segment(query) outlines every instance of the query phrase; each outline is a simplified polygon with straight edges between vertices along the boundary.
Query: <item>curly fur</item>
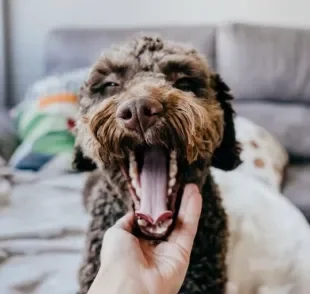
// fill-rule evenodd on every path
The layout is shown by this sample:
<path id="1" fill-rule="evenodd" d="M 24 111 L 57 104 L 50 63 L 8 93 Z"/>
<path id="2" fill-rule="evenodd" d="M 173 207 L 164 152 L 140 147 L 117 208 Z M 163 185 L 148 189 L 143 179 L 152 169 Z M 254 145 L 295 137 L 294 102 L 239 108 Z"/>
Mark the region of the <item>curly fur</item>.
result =
<path id="1" fill-rule="evenodd" d="M 102 56 L 94 66 L 81 91 L 80 106 L 77 129 L 75 166 L 80 170 L 98 168 L 87 182 L 84 192 L 84 202 L 91 215 L 91 220 L 86 238 L 85 256 L 79 273 L 80 283 L 80 294 L 86 294 L 101 264 L 99 260 L 102 238 L 105 231 L 130 209 L 134 208 L 128 188 L 128 184 L 120 170 L 120 164 L 125 160 L 129 150 L 133 150 L 141 144 L 153 145 L 176 150 L 179 159 L 186 163 L 182 176 L 181 185 L 176 203 L 177 211 L 181 200 L 182 190 L 186 183 L 197 183 L 203 196 L 203 209 L 188 271 L 181 293 L 202 293 L 221 294 L 226 293 L 227 271 L 225 262 L 228 238 L 227 219 L 219 193 L 210 173 L 210 165 L 226 170 L 231 170 L 240 164 L 239 154 L 241 149 L 236 141 L 233 119 L 234 113 L 230 104 L 232 97 L 229 93 L 229 89 L 219 76 L 210 70 L 205 59 L 193 49 L 154 37 L 140 37 Z M 163 105 L 165 110 L 153 126 L 145 131 L 143 137 L 126 129 L 116 117 L 116 109 L 122 102 L 139 97 L 149 97 L 158 101 Z M 190 77 L 191 91 L 178 88 L 175 84 L 184 78 Z M 105 80 L 117 80 L 118 86 L 110 88 L 101 88 Z"/>

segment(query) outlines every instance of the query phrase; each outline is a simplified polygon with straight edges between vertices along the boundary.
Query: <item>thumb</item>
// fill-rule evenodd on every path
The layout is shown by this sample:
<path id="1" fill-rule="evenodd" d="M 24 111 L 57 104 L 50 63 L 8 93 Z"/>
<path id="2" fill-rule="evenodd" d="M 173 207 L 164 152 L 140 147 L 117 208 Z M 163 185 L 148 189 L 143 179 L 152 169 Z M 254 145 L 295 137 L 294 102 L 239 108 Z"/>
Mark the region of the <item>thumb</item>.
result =
<path id="1" fill-rule="evenodd" d="M 175 242 L 183 248 L 189 253 L 191 252 L 195 236 L 196 236 L 199 221 L 201 213 L 202 205 L 202 199 L 201 195 L 197 186 L 193 184 L 188 184 L 185 188 L 183 195 L 177 221 L 176 226 L 169 239 L 169 241 Z"/>
<path id="2" fill-rule="evenodd" d="M 130 233 L 131 233 L 133 228 L 134 222 L 134 214 L 133 212 L 129 212 L 126 214 L 117 221 L 112 228 L 114 228 L 121 229 Z"/>
<path id="3" fill-rule="evenodd" d="M 108 228 L 106 232 L 104 233 L 102 247 L 106 244 L 117 244 L 118 242 L 122 242 L 122 241 L 127 235 L 131 235 L 134 222 L 134 216 L 133 212 L 129 212 L 126 214 L 117 221 L 112 227 Z"/>
<path id="4" fill-rule="evenodd" d="M 122 217 L 111 227 L 105 232 L 103 239 L 101 250 L 101 260 L 105 259 L 106 263 L 111 259 L 119 257 L 130 251 L 132 245 L 132 241 L 135 237 L 131 234 L 134 221 L 134 216 L 132 212 L 129 212 Z"/>

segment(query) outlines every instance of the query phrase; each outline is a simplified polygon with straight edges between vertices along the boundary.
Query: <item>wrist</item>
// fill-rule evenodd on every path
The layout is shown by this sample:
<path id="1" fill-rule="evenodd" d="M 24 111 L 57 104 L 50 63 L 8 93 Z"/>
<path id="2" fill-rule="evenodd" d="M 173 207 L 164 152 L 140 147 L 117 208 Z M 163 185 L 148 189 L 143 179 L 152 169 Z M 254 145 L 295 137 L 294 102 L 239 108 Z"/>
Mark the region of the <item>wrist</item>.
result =
<path id="1" fill-rule="evenodd" d="M 111 267 L 107 268 L 100 268 L 95 280 L 91 288 L 94 291 L 89 291 L 89 294 L 99 294 L 103 293 L 118 294 L 137 294 L 135 293 L 144 294 L 149 294 L 142 282 L 141 279 L 138 279 L 131 275 L 129 271 L 125 272 L 121 269 L 116 267 Z"/>

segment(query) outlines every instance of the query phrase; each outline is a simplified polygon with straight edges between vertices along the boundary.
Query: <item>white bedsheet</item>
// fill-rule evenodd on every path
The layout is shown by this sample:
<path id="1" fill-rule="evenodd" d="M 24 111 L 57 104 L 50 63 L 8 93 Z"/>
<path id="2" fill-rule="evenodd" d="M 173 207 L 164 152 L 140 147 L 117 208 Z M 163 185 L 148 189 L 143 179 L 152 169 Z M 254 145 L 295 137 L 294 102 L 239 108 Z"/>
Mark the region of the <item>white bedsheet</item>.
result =
<path id="1" fill-rule="evenodd" d="M 82 250 L 84 243 L 84 234 L 88 221 L 88 217 L 82 205 L 81 191 L 86 178 L 86 174 L 67 174 L 55 169 L 52 174 L 46 173 L 36 174 L 28 172 L 15 172 L 15 183 L 8 207 L 0 207 L 0 294 L 7 294 L 18 293 L 23 294 L 30 293 L 41 294 L 63 294 L 76 293 L 77 287 L 77 273 L 82 256 Z"/>

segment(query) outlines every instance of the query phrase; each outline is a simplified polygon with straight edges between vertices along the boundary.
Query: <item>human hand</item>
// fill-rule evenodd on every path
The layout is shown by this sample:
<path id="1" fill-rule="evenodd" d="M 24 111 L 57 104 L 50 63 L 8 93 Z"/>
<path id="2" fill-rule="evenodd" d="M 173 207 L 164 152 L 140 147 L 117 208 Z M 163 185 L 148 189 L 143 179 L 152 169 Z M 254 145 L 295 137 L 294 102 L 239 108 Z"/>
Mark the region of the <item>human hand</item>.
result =
<path id="1" fill-rule="evenodd" d="M 134 214 L 130 213 L 121 218 L 114 226 L 107 230 L 104 237 L 101 253 L 101 267 L 94 283 L 89 293 L 122 293 L 177 294 L 183 283 L 188 268 L 191 251 L 196 233 L 201 212 L 202 198 L 196 185 L 190 184 L 185 187 L 175 228 L 169 237 L 167 241 L 163 241 L 156 245 L 149 241 L 136 238 L 132 233 L 132 229 L 134 221 Z"/>

